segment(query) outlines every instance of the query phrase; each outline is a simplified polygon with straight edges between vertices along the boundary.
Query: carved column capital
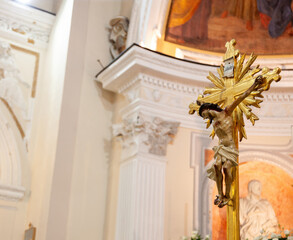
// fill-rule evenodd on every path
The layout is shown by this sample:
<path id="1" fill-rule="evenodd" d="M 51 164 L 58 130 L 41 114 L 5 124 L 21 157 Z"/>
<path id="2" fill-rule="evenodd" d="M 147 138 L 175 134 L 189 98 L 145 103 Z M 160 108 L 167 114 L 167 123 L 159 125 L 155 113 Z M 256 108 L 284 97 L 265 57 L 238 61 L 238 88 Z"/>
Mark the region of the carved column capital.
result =
<path id="1" fill-rule="evenodd" d="M 165 156 L 166 154 L 167 146 L 172 140 L 177 133 L 178 128 L 180 123 L 175 121 L 165 120 L 159 117 L 151 117 L 140 114 L 139 113 L 136 117 L 123 120 L 122 123 L 113 125 L 113 135 L 122 142 L 123 152 L 123 160 L 128 157 L 132 156 L 140 152 L 153 154 L 159 156 Z"/>
<path id="2" fill-rule="evenodd" d="M 150 153 L 161 156 L 165 156 L 166 154 L 167 145 L 171 142 L 173 138 L 177 133 L 178 128 L 180 124 L 179 122 L 171 121 L 166 121 L 159 117 L 154 117 L 152 121 L 146 121 L 144 130 L 146 135 L 147 135 L 147 140 L 144 141 L 145 144 L 149 146 L 149 153 Z"/>

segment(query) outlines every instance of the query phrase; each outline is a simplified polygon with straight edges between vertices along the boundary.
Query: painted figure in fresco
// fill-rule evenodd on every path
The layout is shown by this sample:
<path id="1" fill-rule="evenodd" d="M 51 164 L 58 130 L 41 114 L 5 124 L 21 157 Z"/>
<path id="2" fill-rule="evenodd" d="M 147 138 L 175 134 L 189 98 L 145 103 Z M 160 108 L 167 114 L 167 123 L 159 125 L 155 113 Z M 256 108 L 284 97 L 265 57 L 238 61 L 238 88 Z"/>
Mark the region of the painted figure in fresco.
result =
<path id="1" fill-rule="evenodd" d="M 214 204 L 221 208 L 228 204 L 230 200 L 230 194 L 231 185 L 233 181 L 232 168 L 238 165 L 237 160 L 238 155 L 238 151 L 235 145 L 233 138 L 233 133 L 234 125 L 232 116 L 231 116 L 235 108 L 253 91 L 258 89 L 263 82 L 262 76 L 258 76 L 252 86 L 235 100 L 232 104 L 228 106 L 224 109 L 220 108 L 217 104 L 207 103 L 203 103 L 197 102 L 200 106 L 199 111 L 199 115 L 204 119 L 209 119 L 213 126 L 215 133 L 219 139 L 219 143 L 218 146 L 213 147 L 214 155 L 214 161 L 211 167 L 207 171 L 208 177 L 216 182 L 218 193 L 215 200 L 214 199 Z M 223 172 L 225 176 L 225 195 L 223 192 Z"/>
<path id="2" fill-rule="evenodd" d="M 219 45 L 218 41 L 222 41 L 221 28 L 224 34 L 235 30 L 225 30 L 225 27 L 233 29 L 234 26 L 241 27 L 244 22 L 247 31 L 252 31 L 254 28 L 262 33 L 264 31 L 263 27 L 268 30 L 269 36 L 276 39 L 284 33 L 288 33 L 287 37 L 293 36 L 293 27 L 292 0 L 219 0 L 215 1 L 209 0 L 194 0 L 190 1 L 180 0 L 172 0 L 171 9 L 168 22 L 168 26 L 166 30 L 166 39 L 169 41 L 187 45 L 204 45 L 205 50 L 209 50 Z M 223 25 L 222 27 L 214 23 L 218 17 L 225 18 L 229 16 L 236 17 L 243 21 L 229 22 L 230 18 L 225 21 L 220 21 Z M 241 30 L 245 36 L 258 39 L 260 37 L 252 37 L 249 32 Z M 262 27 L 258 24 L 261 23 Z"/>
<path id="3" fill-rule="evenodd" d="M 244 20 L 246 23 L 246 30 L 253 30 L 253 22 L 259 19 L 264 27 L 268 29 L 269 35 L 274 38 L 281 36 L 290 23 L 292 24 L 293 18 L 291 6 L 292 0 L 231 0 L 226 0 L 226 4 L 227 10 L 222 13 L 222 17 L 226 17 L 228 15 L 237 17 Z"/>
<path id="4" fill-rule="evenodd" d="M 251 180 L 248 184 L 248 194 L 246 198 L 240 198 L 240 234 L 241 240 L 252 240 L 259 235 L 262 229 L 266 235 L 270 235 L 271 233 L 275 233 L 278 229 L 278 222 L 274 210 L 269 202 L 265 199 L 261 199 L 261 182 L 257 180 Z"/>
<path id="5" fill-rule="evenodd" d="M 170 19 L 168 33 L 174 36 L 179 36 L 183 39 L 180 41 L 191 42 L 195 42 L 204 40 L 208 39 L 208 20 L 211 13 L 211 7 L 212 1 L 208 0 L 202 1 L 203 0 L 198 0 L 186 2 L 179 0 L 174 0 L 173 3 L 172 9 L 174 13 L 170 15 Z"/>
<path id="6" fill-rule="evenodd" d="M 292 0 L 257 0 L 257 5 L 258 9 L 261 14 L 261 19 L 262 25 L 268 28 L 268 31 L 271 37 L 276 38 L 283 34 L 283 33 L 291 22 L 291 27 L 293 26 L 293 15 L 291 7 Z M 288 34 L 293 35 L 293 32 L 291 28 L 291 32 Z"/>
<path id="7" fill-rule="evenodd" d="M 255 0 L 226 0 L 226 1 L 225 5 L 227 10 L 222 14 L 222 17 L 226 17 L 228 15 L 234 16 L 244 20 L 246 23 L 246 29 L 250 31 L 253 29 L 253 21 L 258 18 L 259 18 L 259 16 L 257 8 L 257 1 Z"/>

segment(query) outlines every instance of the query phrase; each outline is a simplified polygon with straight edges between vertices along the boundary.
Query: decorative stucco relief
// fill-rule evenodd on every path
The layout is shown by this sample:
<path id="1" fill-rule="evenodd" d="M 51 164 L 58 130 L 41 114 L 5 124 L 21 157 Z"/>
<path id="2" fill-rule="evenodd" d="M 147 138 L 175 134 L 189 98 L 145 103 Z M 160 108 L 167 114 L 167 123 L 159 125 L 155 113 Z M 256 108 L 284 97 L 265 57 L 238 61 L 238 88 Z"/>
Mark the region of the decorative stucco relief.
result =
<path id="1" fill-rule="evenodd" d="M 129 22 L 128 18 L 124 16 L 118 16 L 110 20 L 109 36 L 109 40 L 111 44 L 110 48 L 110 52 L 113 59 L 114 59 L 119 56 L 122 51 L 125 50 L 126 44 L 127 34 Z"/>
<path id="2" fill-rule="evenodd" d="M 39 40 L 47 43 L 49 39 L 49 31 L 44 31 L 40 29 L 35 28 L 31 26 L 27 25 L 20 21 L 20 22 L 11 21 L 11 20 L 7 18 L 1 17 L 0 20 L 0 26 L 1 30 L 10 31 L 15 33 L 20 34 L 27 37 L 28 41 L 31 40 L 29 41 Z"/>
<path id="3" fill-rule="evenodd" d="M 0 41 L 0 102 L 1 106 L 0 108 L 1 112 L 0 127 L 1 150 L 0 154 L 3 160 L 0 165 L 1 172 L 0 177 L 1 184 L 0 185 L 0 198 L 7 200 L 20 200 L 24 195 L 25 189 L 22 185 L 21 179 L 22 173 L 22 168 L 21 163 L 23 156 L 20 149 L 21 147 L 16 143 L 21 139 L 17 139 L 21 136 L 24 140 L 23 149 L 25 149 L 26 133 L 26 124 L 30 124 L 31 117 L 28 113 L 29 105 L 28 100 L 25 96 L 26 92 L 31 90 L 31 86 L 26 82 L 22 78 L 10 45 L 6 42 Z M 13 130 L 12 125 L 16 127 L 19 131 L 20 135 L 15 134 Z"/>
<path id="4" fill-rule="evenodd" d="M 49 40 L 51 30 L 55 19 L 54 15 L 34 9 L 33 8 L 21 5 L 13 1 L 4 1 L 2 4 L 0 1 L 0 31 L 2 36 L 7 36 L 8 39 L 12 37 L 8 36 L 14 36 L 14 39 L 19 40 L 20 42 L 41 47 L 46 47 Z"/>
<path id="5" fill-rule="evenodd" d="M 13 119 L 22 137 L 27 141 L 27 136 L 29 135 L 29 131 L 31 122 L 32 113 L 31 98 L 33 97 L 31 93 L 32 91 L 32 86 L 27 82 L 32 81 L 28 79 L 24 80 L 21 73 L 19 68 L 16 62 L 17 62 L 11 47 L 9 43 L 0 40 L 0 98 L 1 102 L 5 105 Z M 34 69 L 30 70 L 34 72 Z"/>
<path id="6" fill-rule="evenodd" d="M 28 89 L 28 88 L 32 87 L 21 78 L 19 69 L 17 68 L 15 59 L 12 53 L 11 48 L 9 44 L 5 42 L 0 42 L 0 70 L 1 74 L 0 79 L 0 98 L 4 99 L 12 107 L 14 106 L 20 109 L 24 118 L 26 118 L 27 107 L 22 88 Z"/>

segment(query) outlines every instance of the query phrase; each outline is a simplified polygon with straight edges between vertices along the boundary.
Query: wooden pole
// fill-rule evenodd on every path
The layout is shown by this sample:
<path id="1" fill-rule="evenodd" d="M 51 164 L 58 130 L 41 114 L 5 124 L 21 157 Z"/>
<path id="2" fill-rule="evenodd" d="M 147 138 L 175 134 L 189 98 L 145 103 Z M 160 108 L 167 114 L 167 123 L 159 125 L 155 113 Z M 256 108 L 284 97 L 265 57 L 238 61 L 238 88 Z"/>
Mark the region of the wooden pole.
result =
<path id="1" fill-rule="evenodd" d="M 240 240 L 240 230 L 239 209 L 239 165 L 233 168 L 232 167 L 232 172 L 234 181 L 232 183 L 230 191 L 230 196 L 232 200 L 232 203 L 231 200 L 227 206 L 227 240 Z M 233 120 L 234 118 L 234 124 L 233 137 L 236 148 L 239 150 L 239 142 L 237 126 L 236 118 L 234 115 Z M 231 79 L 228 79 L 227 86 L 231 86 L 235 84 L 235 78 Z M 231 96 L 227 99 L 227 103 L 230 104 L 235 100 L 234 97 L 235 96 Z M 239 164 L 239 158 L 238 156 L 237 161 Z"/>

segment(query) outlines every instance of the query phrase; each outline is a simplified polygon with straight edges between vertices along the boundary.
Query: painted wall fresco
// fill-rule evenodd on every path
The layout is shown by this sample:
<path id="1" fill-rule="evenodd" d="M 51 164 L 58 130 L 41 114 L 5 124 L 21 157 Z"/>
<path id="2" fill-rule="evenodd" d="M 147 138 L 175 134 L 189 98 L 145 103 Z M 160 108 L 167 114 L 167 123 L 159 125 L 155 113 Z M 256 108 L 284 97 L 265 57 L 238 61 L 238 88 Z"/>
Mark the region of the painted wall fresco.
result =
<path id="1" fill-rule="evenodd" d="M 268 200 L 272 206 L 274 210 L 280 226 L 286 229 L 293 229 L 293 179 L 290 175 L 280 168 L 266 163 L 253 161 L 255 162 L 247 162 L 240 165 L 239 171 L 240 179 L 239 183 L 240 189 L 240 198 L 243 198 L 247 196 L 247 186 L 248 182 L 254 179 L 259 180 L 262 184 L 262 193 L 261 197 Z M 226 239 L 226 209 L 220 209 L 213 205 L 212 210 L 212 224 L 213 240 Z M 213 192 L 213 197 L 216 193 L 216 186 Z"/>
<path id="2" fill-rule="evenodd" d="M 236 39 L 238 48 L 245 53 L 249 53 L 253 52 L 257 54 L 267 55 L 284 54 L 293 54 L 293 17 L 292 13 L 293 5 L 292 0 L 172 0 L 165 36 L 165 40 L 174 43 L 203 50 L 218 52 L 224 52 L 225 43 L 233 38 Z"/>

